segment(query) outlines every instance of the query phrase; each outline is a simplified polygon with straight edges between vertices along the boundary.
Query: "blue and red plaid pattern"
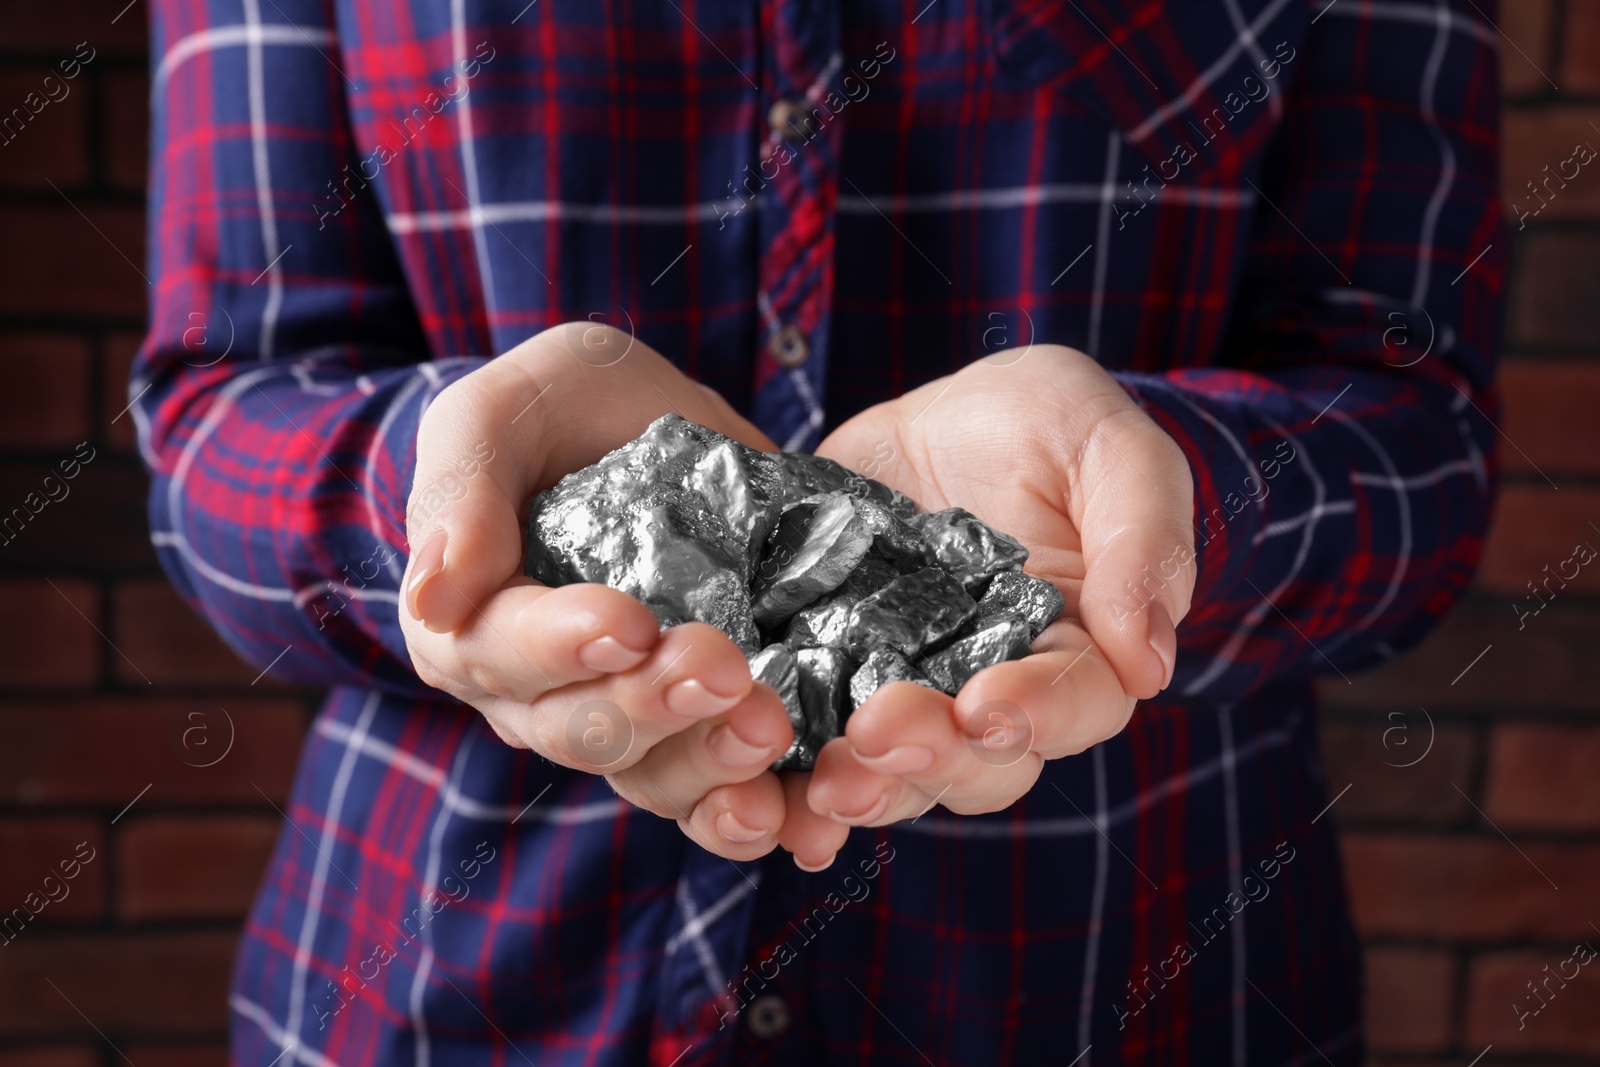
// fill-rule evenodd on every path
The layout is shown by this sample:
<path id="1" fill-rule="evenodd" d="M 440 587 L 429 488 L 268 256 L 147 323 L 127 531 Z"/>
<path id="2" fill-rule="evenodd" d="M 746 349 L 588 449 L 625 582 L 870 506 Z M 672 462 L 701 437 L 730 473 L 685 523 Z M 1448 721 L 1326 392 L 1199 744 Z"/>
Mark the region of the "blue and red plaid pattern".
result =
<path id="1" fill-rule="evenodd" d="M 1318 758 L 1310 678 L 1375 663 L 1416 642 L 1462 590 L 1479 553 L 1493 490 L 1493 350 L 1505 249 L 1496 202 L 1496 35 L 1475 4 L 1418 0 L 856 0 L 474 0 L 469 4 L 161 0 L 153 5 L 152 325 L 129 390 L 150 469 L 153 536 L 174 582 L 246 658 L 333 691 L 307 742 L 285 829 L 244 936 L 231 997 L 237 1063 L 637 1064 L 1352 1063 L 1360 1058 L 1359 967 Z M 1109 743 L 1048 765 L 1038 787 L 1007 811 L 857 831 L 831 870 L 803 874 L 783 854 L 732 864 L 690 845 L 673 824 L 627 808 L 600 781 L 503 746 L 476 714 L 418 683 L 395 619 L 418 416 L 439 389 L 542 328 L 592 316 L 626 327 L 747 412 L 779 443 L 807 448 L 848 415 L 999 349 L 1049 340 L 1096 356 L 1185 450 L 1197 477 L 1201 580 L 1172 688 Z"/>

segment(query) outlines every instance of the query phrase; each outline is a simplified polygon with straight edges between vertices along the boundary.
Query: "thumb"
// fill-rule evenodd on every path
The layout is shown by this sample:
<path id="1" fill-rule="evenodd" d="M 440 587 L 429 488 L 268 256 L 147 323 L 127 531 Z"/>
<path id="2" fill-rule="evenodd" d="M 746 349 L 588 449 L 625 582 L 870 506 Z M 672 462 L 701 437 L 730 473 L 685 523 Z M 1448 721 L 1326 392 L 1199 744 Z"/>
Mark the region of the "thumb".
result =
<path id="1" fill-rule="evenodd" d="M 1186 459 L 1177 444 L 1130 401 L 1127 410 L 1096 423 L 1080 456 L 1074 482 L 1072 517 L 1082 537 L 1085 572 L 1078 612 L 1083 623 L 1114 668 L 1126 692 L 1143 700 L 1153 697 L 1171 683 L 1177 648 L 1175 627 L 1190 609 L 1197 571 L 1192 523 L 1193 479 Z"/>
<path id="2" fill-rule="evenodd" d="M 401 588 L 402 609 L 434 633 L 451 633 L 467 622 L 481 603 L 521 571 L 522 550 L 520 502 L 526 491 L 514 467 L 514 450 L 499 427 L 506 425 L 483 411 L 483 392 L 472 387 L 452 395 L 460 381 L 435 399 L 423 416 L 417 438 L 415 474 L 406 514 L 410 554 Z"/>

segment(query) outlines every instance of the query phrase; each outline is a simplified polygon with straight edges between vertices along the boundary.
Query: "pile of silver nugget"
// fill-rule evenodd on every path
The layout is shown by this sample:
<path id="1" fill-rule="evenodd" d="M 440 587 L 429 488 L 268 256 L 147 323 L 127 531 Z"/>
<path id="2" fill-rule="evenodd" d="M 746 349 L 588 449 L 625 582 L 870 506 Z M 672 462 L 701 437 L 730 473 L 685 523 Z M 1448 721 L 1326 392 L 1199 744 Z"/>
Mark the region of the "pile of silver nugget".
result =
<path id="1" fill-rule="evenodd" d="M 546 585 L 600 582 L 629 593 L 650 608 L 664 627 L 694 620 L 716 625 L 745 650 L 754 678 L 777 691 L 794 726 L 795 742 L 774 769 L 810 769 L 821 746 L 838 735 L 847 716 L 881 686 L 904 679 L 953 695 L 979 669 L 1028 654 L 1030 643 L 1064 608 L 1056 586 L 1021 572 L 1028 550 L 959 507 L 922 514 L 908 497 L 825 458 L 806 453 L 762 453 L 673 414 L 656 420 L 641 436 L 536 496 L 531 506 L 525 573 Z"/>

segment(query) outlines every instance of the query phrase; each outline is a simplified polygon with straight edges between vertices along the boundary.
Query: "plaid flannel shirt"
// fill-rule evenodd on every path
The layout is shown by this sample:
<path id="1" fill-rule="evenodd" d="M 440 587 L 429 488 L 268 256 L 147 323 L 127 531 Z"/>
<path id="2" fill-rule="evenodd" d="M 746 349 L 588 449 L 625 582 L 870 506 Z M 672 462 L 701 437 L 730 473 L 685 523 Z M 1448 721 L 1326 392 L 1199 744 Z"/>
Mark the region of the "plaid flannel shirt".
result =
<path id="1" fill-rule="evenodd" d="M 160 558 L 185 595 L 247 659 L 333 691 L 307 740 L 286 827 L 244 934 L 231 999 L 239 1064 L 830 1064 L 1351 1063 L 1360 1058 L 1359 966 L 1316 747 L 1312 676 L 1356 671 L 1416 642 L 1468 583 L 1493 495 L 1493 352 L 1505 249 L 1496 202 L 1496 35 L 1475 4 L 1424 0 L 763 0 L 453 0 L 449 3 L 159 0 L 153 6 L 152 324 L 131 381 Z M 589 316 L 623 326 L 720 391 L 786 448 L 810 447 L 846 416 L 1001 348 L 1048 340 L 1090 352 L 1185 450 L 1196 477 L 1200 580 L 1172 687 L 1107 744 L 1048 764 L 1038 786 L 1008 810 L 856 832 L 832 869 L 807 875 L 783 854 L 732 864 L 689 844 L 674 824 L 624 806 L 602 782 L 500 744 L 477 714 L 418 683 L 395 618 L 418 416 L 440 389 L 542 328 Z"/>

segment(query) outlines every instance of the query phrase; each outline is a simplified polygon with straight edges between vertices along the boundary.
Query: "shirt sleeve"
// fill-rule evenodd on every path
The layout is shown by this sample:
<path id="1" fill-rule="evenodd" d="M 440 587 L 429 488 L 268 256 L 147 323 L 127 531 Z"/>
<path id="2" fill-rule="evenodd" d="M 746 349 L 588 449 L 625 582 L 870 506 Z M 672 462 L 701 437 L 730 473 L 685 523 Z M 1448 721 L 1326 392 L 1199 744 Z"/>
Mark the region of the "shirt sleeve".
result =
<path id="1" fill-rule="evenodd" d="M 331 6 L 292 3 L 293 22 L 264 20 L 275 8 L 164 1 L 152 11 L 152 161 L 149 236 L 152 319 L 129 386 L 142 454 L 152 474 L 149 517 L 160 560 L 180 591 L 245 659 L 287 678 L 311 683 L 376 685 L 409 695 L 427 691 L 412 671 L 397 620 L 397 593 L 406 557 L 404 510 L 413 479 L 415 433 L 424 407 L 442 388 L 483 361 L 431 358 L 372 187 L 333 192 L 354 163 Z M 475 471 L 437 472 L 441 492 Z"/>
<path id="2" fill-rule="evenodd" d="M 1481 551 L 1496 484 L 1493 454 L 1498 408 L 1493 379 L 1506 240 L 1496 197 L 1498 94 L 1494 32 L 1474 16 L 1442 7 L 1424 19 L 1372 23 L 1377 5 L 1348 5 L 1313 26 L 1283 123 L 1259 170 L 1250 246 L 1221 368 L 1118 376 L 1130 393 L 1185 450 L 1195 477 L 1199 582 L 1192 611 L 1179 630 L 1180 652 L 1172 693 L 1228 703 L 1280 677 L 1347 676 L 1419 642 L 1465 589 Z M 1150 582 L 1176 568 L 1163 560 Z"/>

